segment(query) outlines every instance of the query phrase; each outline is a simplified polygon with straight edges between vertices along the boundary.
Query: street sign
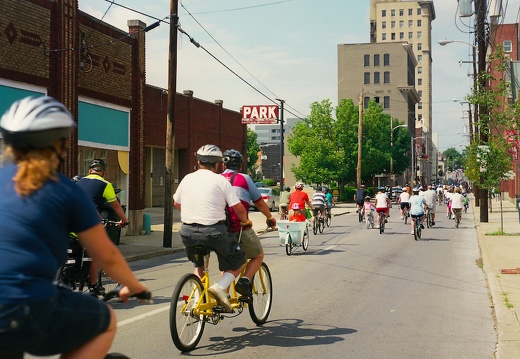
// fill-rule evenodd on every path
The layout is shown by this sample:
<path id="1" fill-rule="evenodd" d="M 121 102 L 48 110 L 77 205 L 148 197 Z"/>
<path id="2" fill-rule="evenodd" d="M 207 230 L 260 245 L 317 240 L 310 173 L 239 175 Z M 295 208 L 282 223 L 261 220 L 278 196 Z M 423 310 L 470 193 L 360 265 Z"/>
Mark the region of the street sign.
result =
<path id="1" fill-rule="evenodd" d="M 242 124 L 275 124 L 278 122 L 279 114 L 279 109 L 278 105 L 256 105 L 252 106 L 242 106 L 241 110 L 242 118 Z"/>

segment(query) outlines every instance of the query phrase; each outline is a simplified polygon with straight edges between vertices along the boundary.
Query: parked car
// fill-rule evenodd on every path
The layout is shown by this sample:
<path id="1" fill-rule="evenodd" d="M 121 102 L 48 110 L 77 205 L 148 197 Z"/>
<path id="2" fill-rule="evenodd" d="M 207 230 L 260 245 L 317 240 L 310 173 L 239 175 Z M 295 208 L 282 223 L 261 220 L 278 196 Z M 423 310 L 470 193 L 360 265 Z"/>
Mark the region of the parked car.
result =
<path id="1" fill-rule="evenodd" d="M 265 185 L 263 182 L 255 182 L 255 186 L 258 188 L 262 188 L 266 186 Z"/>
<path id="2" fill-rule="evenodd" d="M 270 208 L 271 212 L 278 211 L 279 207 L 280 195 L 279 188 L 269 188 L 265 187 L 267 188 L 259 188 L 259 190 L 262 196 L 262 198 L 268 206 Z M 250 204 L 250 208 L 256 210 L 258 210 L 257 209 L 255 205 L 251 200 Z"/>
<path id="3" fill-rule="evenodd" d="M 392 196 L 391 200 L 393 200 L 397 201 L 398 198 L 403 191 L 402 187 L 400 186 L 396 186 L 392 187 Z"/>

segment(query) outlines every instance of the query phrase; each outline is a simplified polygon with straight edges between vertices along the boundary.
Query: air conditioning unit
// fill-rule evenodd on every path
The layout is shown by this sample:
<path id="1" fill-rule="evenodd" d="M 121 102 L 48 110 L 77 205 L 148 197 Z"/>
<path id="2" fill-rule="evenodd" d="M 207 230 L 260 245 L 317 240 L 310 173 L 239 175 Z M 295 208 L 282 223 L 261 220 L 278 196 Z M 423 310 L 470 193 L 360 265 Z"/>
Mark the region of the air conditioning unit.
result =
<path id="1" fill-rule="evenodd" d="M 493 18 L 500 17 L 502 12 L 502 0 L 491 0 L 489 4 L 489 10 L 488 12 L 490 17 Z"/>

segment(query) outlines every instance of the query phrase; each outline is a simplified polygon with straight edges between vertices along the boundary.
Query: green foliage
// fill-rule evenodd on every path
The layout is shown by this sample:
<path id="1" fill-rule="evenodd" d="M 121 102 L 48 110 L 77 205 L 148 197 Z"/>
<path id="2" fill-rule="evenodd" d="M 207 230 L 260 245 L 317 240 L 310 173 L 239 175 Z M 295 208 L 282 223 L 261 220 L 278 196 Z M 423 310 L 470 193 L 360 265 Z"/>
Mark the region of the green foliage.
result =
<path id="1" fill-rule="evenodd" d="M 446 160 L 446 166 L 451 168 L 451 170 L 459 169 L 464 167 L 466 162 L 466 154 L 465 150 L 463 153 L 458 152 L 455 148 L 452 147 L 447 149 L 442 153 Z"/>
<path id="2" fill-rule="evenodd" d="M 257 135 L 255 132 L 248 128 L 247 131 L 247 173 L 251 176 L 256 173 L 256 169 L 257 167 L 256 163 L 258 159 L 258 152 L 260 151 L 260 147 L 257 143 Z"/>
<path id="3" fill-rule="evenodd" d="M 271 179 L 263 179 L 265 180 L 260 181 L 264 183 L 265 187 L 271 187 L 276 185 L 275 181 Z"/>

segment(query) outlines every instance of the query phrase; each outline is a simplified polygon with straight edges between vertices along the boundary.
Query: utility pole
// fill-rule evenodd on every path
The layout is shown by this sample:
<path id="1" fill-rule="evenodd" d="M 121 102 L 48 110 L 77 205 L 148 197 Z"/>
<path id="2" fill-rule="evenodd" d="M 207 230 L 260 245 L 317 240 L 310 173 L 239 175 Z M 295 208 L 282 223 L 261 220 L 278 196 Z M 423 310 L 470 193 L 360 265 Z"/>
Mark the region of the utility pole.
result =
<path id="1" fill-rule="evenodd" d="M 480 92 L 485 88 L 486 84 L 485 80 L 482 75 L 486 72 L 486 55 L 487 51 L 486 34 L 486 24 L 487 2 L 486 0 L 476 0 L 477 18 L 477 25 L 476 34 L 478 50 L 478 87 Z M 488 141 L 489 119 L 488 113 L 489 109 L 483 106 L 479 106 L 478 112 L 479 116 L 479 139 L 481 145 L 485 145 Z M 488 189 L 482 188 L 483 178 L 481 175 L 480 180 L 479 196 L 480 200 L 480 222 L 488 222 Z"/>
<path id="2" fill-rule="evenodd" d="M 175 139 L 174 125 L 175 121 L 175 100 L 176 96 L 177 46 L 178 7 L 178 0 L 170 0 L 170 31 L 168 75 L 168 108 L 167 119 L 166 142 L 166 165 L 165 188 L 164 222 L 163 243 L 163 247 L 168 248 L 172 248 L 173 212 L 173 193 L 174 175 L 173 171 L 174 163 Z"/>
<path id="3" fill-rule="evenodd" d="M 364 97 L 364 93 L 362 89 L 360 93 L 359 104 L 359 114 L 358 137 L 358 148 L 357 171 L 357 188 L 360 188 L 361 183 L 362 161 L 362 123 L 363 115 Z"/>
<path id="4" fill-rule="evenodd" d="M 284 103 L 285 101 L 281 99 L 276 99 L 276 100 L 280 101 L 280 120 L 279 118 L 280 124 L 280 163 L 279 167 L 280 173 L 280 193 L 283 192 L 284 184 L 283 172 L 284 148 Z"/>

